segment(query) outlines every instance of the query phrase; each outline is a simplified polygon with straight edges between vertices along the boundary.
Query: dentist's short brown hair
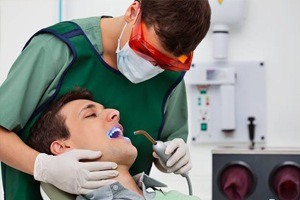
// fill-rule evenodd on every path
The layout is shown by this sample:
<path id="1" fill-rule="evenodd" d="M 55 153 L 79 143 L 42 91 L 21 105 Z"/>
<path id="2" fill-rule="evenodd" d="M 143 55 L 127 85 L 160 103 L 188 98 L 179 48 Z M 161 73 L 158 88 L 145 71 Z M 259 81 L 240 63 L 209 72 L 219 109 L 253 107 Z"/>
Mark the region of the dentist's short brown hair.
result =
<path id="1" fill-rule="evenodd" d="M 167 51 L 172 52 L 176 56 L 187 55 L 194 50 L 203 39 L 209 30 L 210 24 L 211 11 L 210 6 L 208 0 L 140 0 L 142 13 L 142 18 L 148 27 L 154 25 L 155 31 L 161 41 L 163 46 Z"/>

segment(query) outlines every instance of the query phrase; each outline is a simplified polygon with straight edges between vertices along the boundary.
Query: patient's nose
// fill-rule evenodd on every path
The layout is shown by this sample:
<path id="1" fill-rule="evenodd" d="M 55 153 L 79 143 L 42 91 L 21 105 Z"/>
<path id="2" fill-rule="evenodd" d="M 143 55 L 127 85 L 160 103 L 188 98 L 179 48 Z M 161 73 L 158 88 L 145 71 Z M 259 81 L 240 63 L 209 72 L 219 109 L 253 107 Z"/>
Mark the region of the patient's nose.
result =
<path id="1" fill-rule="evenodd" d="M 107 121 L 109 122 L 114 121 L 119 121 L 120 117 L 120 114 L 118 110 L 112 109 L 108 109 Z"/>

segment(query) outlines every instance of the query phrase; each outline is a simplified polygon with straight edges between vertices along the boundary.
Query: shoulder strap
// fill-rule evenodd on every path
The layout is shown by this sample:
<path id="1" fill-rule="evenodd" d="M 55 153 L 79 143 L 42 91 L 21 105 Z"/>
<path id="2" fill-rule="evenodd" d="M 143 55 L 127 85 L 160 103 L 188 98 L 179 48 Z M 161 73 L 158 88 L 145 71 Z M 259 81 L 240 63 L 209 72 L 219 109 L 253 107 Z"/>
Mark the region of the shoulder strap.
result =
<path id="1" fill-rule="evenodd" d="M 25 49 L 34 37 L 40 34 L 44 34 L 46 33 L 54 35 L 58 38 L 64 42 L 70 47 L 71 47 L 69 41 L 68 43 L 68 38 L 74 37 L 74 36 L 78 35 L 83 34 L 83 32 L 81 28 L 76 23 L 69 21 L 65 21 L 67 22 L 61 22 L 47 28 L 42 29 L 35 33 L 27 42 L 23 48 L 23 50 Z"/>

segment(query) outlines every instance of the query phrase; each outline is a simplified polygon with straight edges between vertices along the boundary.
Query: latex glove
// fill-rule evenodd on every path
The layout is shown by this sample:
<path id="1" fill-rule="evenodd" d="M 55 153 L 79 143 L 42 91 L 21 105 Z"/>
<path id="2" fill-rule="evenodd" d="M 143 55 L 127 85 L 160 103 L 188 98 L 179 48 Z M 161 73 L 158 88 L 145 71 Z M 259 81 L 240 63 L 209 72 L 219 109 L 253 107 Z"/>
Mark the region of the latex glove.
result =
<path id="1" fill-rule="evenodd" d="M 72 150 L 57 156 L 47 155 L 49 154 L 40 153 L 37 157 L 35 161 L 34 170 L 34 178 L 39 181 L 49 183 L 66 192 L 73 194 L 86 194 L 98 188 L 115 182 L 114 180 L 107 180 L 105 179 L 116 177 L 118 173 L 115 169 L 117 168 L 117 164 L 112 162 L 80 162 L 80 160 L 85 159 L 91 160 L 99 158 L 101 156 L 101 152 L 97 151 L 83 150 Z"/>
<path id="2" fill-rule="evenodd" d="M 187 172 L 192 169 L 192 164 L 190 158 L 189 150 L 187 145 L 182 138 L 175 138 L 174 140 L 165 142 L 166 146 L 165 154 L 169 155 L 173 155 L 167 160 L 166 164 L 161 161 L 158 156 L 155 152 L 153 152 L 153 156 L 158 159 L 159 159 L 160 164 L 166 171 L 170 173 L 173 172 L 176 174 L 182 174 Z"/>

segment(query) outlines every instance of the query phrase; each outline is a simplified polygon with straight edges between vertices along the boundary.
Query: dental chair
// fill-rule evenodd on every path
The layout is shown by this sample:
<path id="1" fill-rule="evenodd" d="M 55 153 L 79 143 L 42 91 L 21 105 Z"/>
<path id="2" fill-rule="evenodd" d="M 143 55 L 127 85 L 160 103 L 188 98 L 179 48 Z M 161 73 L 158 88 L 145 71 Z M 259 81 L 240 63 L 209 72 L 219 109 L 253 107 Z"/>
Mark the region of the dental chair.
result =
<path id="1" fill-rule="evenodd" d="M 70 194 L 60 190 L 54 186 L 50 184 L 41 182 L 40 187 L 41 197 L 42 195 L 43 200 L 74 200 L 76 199 L 76 195 Z"/>

